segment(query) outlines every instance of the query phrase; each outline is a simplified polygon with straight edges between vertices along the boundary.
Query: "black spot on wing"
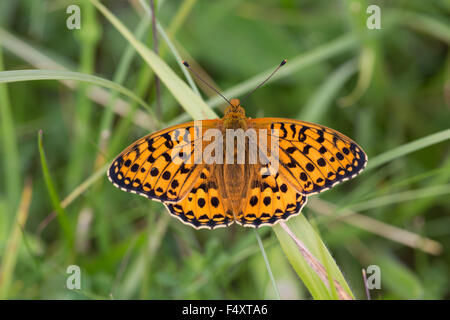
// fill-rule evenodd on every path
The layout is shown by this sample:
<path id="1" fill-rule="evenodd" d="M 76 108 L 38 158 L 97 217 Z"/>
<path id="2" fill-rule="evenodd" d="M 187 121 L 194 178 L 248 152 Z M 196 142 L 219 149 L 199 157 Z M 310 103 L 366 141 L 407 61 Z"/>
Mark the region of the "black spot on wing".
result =
<path id="1" fill-rule="evenodd" d="M 345 136 L 341 137 L 340 134 L 331 129 L 323 127 L 319 129 L 306 125 L 291 123 L 287 121 L 284 123 L 293 131 L 292 125 L 296 125 L 296 136 L 292 139 L 284 139 L 291 142 L 292 146 L 282 150 L 290 158 L 289 162 L 280 164 L 289 171 L 297 166 L 306 172 L 307 176 L 300 174 L 300 177 L 292 177 L 303 181 L 308 176 L 308 172 L 319 170 L 323 177 L 319 178 L 312 182 L 313 187 L 310 191 L 303 190 L 304 194 L 318 193 L 322 191 L 327 190 L 335 184 L 353 177 L 360 173 L 367 163 L 367 157 L 362 149 L 354 142 Z M 328 141 L 337 148 L 339 140 L 350 146 L 343 147 L 340 151 L 335 150 L 331 151 L 324 145 L 317 148 L 318 153 L 325 155 L 329 151 L 333 156 L 329 158 L 327 157 L 320 158 L 316 161 L 309 160 L 308 154 L 313 146 L 307 145 L 303 147 L 303 150 L 298 150 L 311 162 L 299 164 L 291 155 L 295 156 L 292 142 L 295 141 L 305 142 L 310 132 L 318 134 L 310 137 L 322 144 L 326 141 Z M 351 154 L 355 158 L 348 163 L 336 172 L 322 172 L 321 168 L 326 167 L 326 162 L 333 163 L 338 162 L 339 164 Z M 332 138 L 325 138 L 325 133 L 332 135 Z M 311 182 L 305 182 L 309 188 L 311 186 Z"/>

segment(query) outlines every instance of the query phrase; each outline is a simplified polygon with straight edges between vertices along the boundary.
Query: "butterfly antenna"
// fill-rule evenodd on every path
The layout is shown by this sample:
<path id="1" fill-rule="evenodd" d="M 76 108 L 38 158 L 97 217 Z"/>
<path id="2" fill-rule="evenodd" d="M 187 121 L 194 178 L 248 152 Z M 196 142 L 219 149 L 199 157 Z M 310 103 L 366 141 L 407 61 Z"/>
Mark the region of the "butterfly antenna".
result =
<path id="1" fill-rule="evenodd" d="M 265 84 L 282 66 L 286 64 L 287 60 L 285 58 L 270 75 L 255 88 L 251 91 L 242 99 L 241 99 L 242 101 L 249 97 L 252 94 L 259 88 Z"/>
<path id="2" fill-rule="evenodd" d="M 191 73 L 206 85 L 224 99 L 227 103 L 231 105 L 231 102 L 224 96 L 214 87 L 211 85 L 206 81 L 198 74 L 193 70 L 187 62 L 183 60 L 182 63 L 184 66 L 188 68 Z"/>

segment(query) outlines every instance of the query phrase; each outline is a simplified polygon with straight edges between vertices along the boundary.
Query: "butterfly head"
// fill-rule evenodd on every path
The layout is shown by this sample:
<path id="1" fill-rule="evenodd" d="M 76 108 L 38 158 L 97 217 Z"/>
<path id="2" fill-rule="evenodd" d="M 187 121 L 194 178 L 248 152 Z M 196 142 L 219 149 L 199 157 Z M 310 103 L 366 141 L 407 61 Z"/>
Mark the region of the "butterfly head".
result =
<path id="1" fill-rule="evenodd" d="M 226 109 L 224 115 L 224 124 L 226 128 L 240 128 L 244 126 L 245 120 L 246 119 L 245 112 L 244 108 L 240 105 L 240 100 L 238 99 L 232 99 L 230 100 L 230 104 Z"/>
<path id="2" fill-rule="evenodd" d="M 224 116 L 225 115 L 226 117 L 235 118 L 245 118 L 245 111 L 241 105 L 239 99 L 231 99 L 230 101 L 230 105 L 226 108 Z"/>

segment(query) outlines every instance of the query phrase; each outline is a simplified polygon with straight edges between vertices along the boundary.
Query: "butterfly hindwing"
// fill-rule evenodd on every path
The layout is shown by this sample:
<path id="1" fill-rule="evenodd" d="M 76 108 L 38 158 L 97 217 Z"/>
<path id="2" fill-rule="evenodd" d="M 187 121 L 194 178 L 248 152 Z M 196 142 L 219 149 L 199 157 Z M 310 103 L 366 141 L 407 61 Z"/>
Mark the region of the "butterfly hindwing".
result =
<path id="1" fill-rule="evenodd" d="M 233 215 L 231 212 L 225 210 L 226 206 L 221 196 L 217 181 L 214 175 L 211 166 L 204 166 L 199 178 L 190 192 L 184 199 L 176 203 L 164 203 L 168 209 L 170 213 L 179 219 L 184 223 L 192 226 L 197 229 L 205 228 L 210 229 L 228 226 L 234 222 Z"/>
<path id="2" fill-rule="evenodd" d="M 273 225 L 282 220 L 286 220 L 300 213 L 301 209 L 305 204 L 307 199 L 306 196 L 300 193 L 292 187 L 288 181 L 280 174 L 262 176 L 259 169 L 253 176 L 248 195 L 243 206 L 243 210 L 237 217 L 237 223 L 247 227 L 257 227 L 267 225 Z"/>
<path id="3" fill-rule="evenodd" d="M 123 190 L 142 195 L 159 201 L 174 202 L 184 198 L 197 180 L 203 166 L 201 163 L 196 164 L 194 160 L 194 140 L 201 139 L 199 128 L 195 126 L 193 121 L 180 125 L 171 127 L 143 137 L 124 150 L 113 162 L 108 171 L 108 176 L 115 186 Z M 201 122 L 202 128 L 214 128 L 219 120 L 205 120 Z"/>
<path id="4" fill-rule="evenodd" d="M 336 184 L 354 177 L 363 170 L 367 162 L 367 157 L 363 150 L 353 141 L 344 135 L 332 129 L 312 123 L 287 119 L 273 118 L 252 119 L 252 125 L 257 128 L 266 128 L 269 135 L 273 135 L 278 138 L 279 148 L 279 173 L 302 194 L 309 195 L 327 190 Z"/>

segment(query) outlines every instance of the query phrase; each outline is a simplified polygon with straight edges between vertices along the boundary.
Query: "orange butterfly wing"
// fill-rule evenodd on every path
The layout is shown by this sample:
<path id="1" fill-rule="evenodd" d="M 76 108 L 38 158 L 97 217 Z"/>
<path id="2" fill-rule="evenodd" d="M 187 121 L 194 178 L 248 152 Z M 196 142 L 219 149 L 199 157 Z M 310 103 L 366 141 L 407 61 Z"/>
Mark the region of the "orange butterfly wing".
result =
<path id="1" fill-rule="evenodd" d="M 348 137 L 332 129 L 319 125 L 302 121 L 280 118 L 261 118 L 249 120 L 250 125 L 255 128 L 266 128 L 269 136 L 273 136 L 278 139 L 279 149 L 279 173 L 299 192 L 305 195 L 315 194 L 329 189 L 336 184 L 353 178 L 363 170 L 367 163 L 367 157 L 361 147 Z"/>
<path id="2" fill-rule="evenodd" d="M 299 214 L 302 208 L 306 203 L 307 197 L 295 190 L 283 176 L 279 174 L 271 175 L 261 175 L 265 171 L 261 171 L 262 166 L 257 166 L 251 182 L 248 195 L 243 206 L 243 210 L 238 214 L 236 222 L 247 227 L 257 227 L 267 225 L 273 225 L 282 220 L 286 220 Z"/>
<path id="3" fill-rule="evenodd" d="M 108 171 L 108 177 L 114 185 L 122 190 L 139 194 L 152 199 L 164 202 L 178 202 L 186 196 L 199 178 L 203 165 L 194 163 L 194 144 L 196 139 L 202 139 L 198 126 L 196 127 L 193 122 L 183 123 L 148 135 L 136 141 L 122 152 L 112 163 Z M 202 129 L 216 128 L 219 120 L 202 120 L 201 125 Z"/>
<path id="4" fill-rule="evenodd" d="M 212 229 L 229 226 L 234 222 L 234 217 L 232 212 L 225 209 L 226 205 L 221 195 L 221 191 L 217 179 L 214 174 L 213 165 L 209 166 L 207 165 L 202 170 L 200 177 L 190 192 L 182 201 L 175 203 L 169 203 L 165 204 L 170 213 L 179 219 L 184 223 L 192 226 L 197 229 L 207 228 Z"/>

